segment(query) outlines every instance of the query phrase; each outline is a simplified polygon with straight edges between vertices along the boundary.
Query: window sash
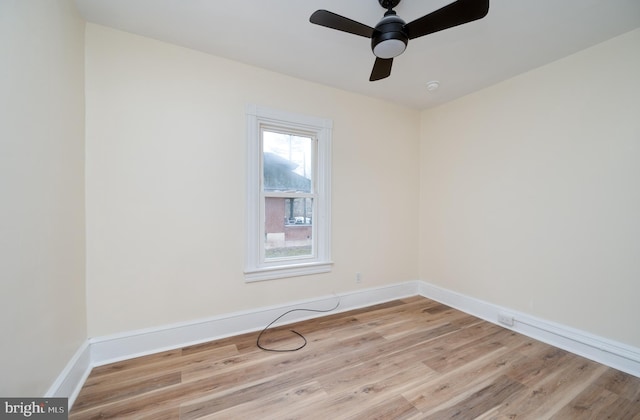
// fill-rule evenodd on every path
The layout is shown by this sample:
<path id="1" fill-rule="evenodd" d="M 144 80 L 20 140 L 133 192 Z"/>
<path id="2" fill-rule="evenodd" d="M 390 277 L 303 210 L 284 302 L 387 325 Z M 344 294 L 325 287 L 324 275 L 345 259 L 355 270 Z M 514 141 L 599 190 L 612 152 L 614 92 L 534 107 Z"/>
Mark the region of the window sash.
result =
<path id="1" fill-rule="evenodd" d="M 260 124 L 260 163 L 261 191 L 265 193 L 276 191 L 267 191 L 265 188 L 265 181 L 264 177 L 265 165 L 264 159 L 265 153 L 264 142 L 265 144 L 264 133 L 266 132 L 299 137 L 309 139 L 311 143 L 310 154 L 311 163 L 310 168 L 310 193 L 316 193 L 317 189 L 316 185 L 317 171 L 318 167 L 317 162 L 318 145 L 317 137 L 315 132 L 307 131 L 296 128 L 289 130 L 285 127 L 271 123 L 272 124 Z M 304 193 L 301 191 L 280 191 L 287 193 Z"/>
<path id="2" fill-rule="evenodd" d="M 281 198 L 285 199 L 308 198 L 312 199 L 311 215 L 315 215 L 317 211 L 318 200 L 312 197 L 301 197 L 297 195 L 287 195 L 279 194 L 274 197 L 265 195 L 261 200 L 261 221 L 262 219 L 260 237 L 265 239 L 260 242 L 260 263 L 266 266 L 271 264 L 275 265 L 289 262 L 293 263 L 298 262 L 311 261 L 315 261 L 318 255 L 317 224 L 312 216 L 311 225 L 311 250 L 310 254 L 306 254 L 293 256 L 275 257 L 267 257 L 267 244 L 268 240 L 267 223 L 267 213 L 266 208 L 267 198 Z M 285 238 L 287 230 L 293 229 L 292 226 L 299 228 L 309 226 L 306 224 L 289 224 L 283 223 L 283 227 Z M 286 245 L 281 248 L 289 248 Z M 311 194 L 303 194 L 308 196 Z"/>
<path id="3" fill-rule="evenodd" d="M 332 122 L 329 120 L 295 114 L 249 105 L 247 109 L 248 163 L 247 249 L 245 265 L 245 281 L 255 281 L 327 272 L 332 268 L 330 246 L 331 221 L 330 212 L 330 168 L 331 136 Z M 265 259 L 264 250 L 265 226 L 264 213 L 265 199 L 269 197 L 292 198 L 313 198 L 312 239 L 314 243 L 312 257 L 291 257 L 280 259 Z M 264 191 L 263 179 L 264 173 L 263 164 L 262 133 L 265 130 L 312 138 L 313 161 L 310 193 L 302 192 Z"/>

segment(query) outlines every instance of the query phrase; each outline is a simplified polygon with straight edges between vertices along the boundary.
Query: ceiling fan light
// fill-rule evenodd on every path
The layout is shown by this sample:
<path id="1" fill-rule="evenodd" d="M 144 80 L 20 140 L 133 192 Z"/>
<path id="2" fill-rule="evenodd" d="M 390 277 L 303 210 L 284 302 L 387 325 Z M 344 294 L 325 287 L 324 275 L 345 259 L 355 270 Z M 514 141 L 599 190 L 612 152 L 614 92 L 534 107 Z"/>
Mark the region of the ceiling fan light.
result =
<path id="1" fill-rule="evenodd" d="M 399 39 L 388 39 L 378 43 L 374 46 L 373 51 L 374 55 L 380 58 L 387 59 L 396 57 L 403 53 L 406 48 L 407 43 Z"/>
<path id="2" fill-rule="evenodd" d="M 408 37 L 404 28 L 405 22 L 392 10 L 388 10 L 383 18 L 376 26 L 373 33 L 371 45 L 374 55 L 379 58 L 386 59 L 390 59 L 398 56 L 404 52 L 408 43 Z"/>

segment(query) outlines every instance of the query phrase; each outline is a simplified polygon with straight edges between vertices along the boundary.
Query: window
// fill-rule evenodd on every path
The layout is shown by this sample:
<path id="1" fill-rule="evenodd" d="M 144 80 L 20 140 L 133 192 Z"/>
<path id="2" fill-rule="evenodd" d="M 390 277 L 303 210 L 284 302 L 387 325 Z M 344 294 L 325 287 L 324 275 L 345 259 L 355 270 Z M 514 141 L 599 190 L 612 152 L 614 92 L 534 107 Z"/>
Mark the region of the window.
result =
<path id="1" fill-rule="evenodd" d="M 248 176 L 247 245 L 245 275 L 245 281 L 256 281 L 326 272 L 331 271 L 330 242 L 330 162 L 332 121 L 324 119 L 299 115 L 250 105 L 247 109 L 248 159 Z"/>

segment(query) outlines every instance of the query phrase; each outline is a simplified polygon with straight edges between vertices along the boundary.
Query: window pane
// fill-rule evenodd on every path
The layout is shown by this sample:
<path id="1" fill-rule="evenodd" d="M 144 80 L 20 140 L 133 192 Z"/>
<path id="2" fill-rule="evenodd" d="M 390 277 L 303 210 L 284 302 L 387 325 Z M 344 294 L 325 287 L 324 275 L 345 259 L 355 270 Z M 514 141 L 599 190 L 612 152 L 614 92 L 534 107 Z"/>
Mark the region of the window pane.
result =
<path id="1" fill-rule="evenodd" d="M 293 257 L 308 257 L 313 255 L 312 243 L 313 221 L 313 198 L 292 198 L 266 197 L 265 202 L 265 259 Z"/>
<path id="2" fill-rule="evenodd" d="M 311 192 L 312 164 L 312 138 L 272 132 L 265 129 L 262 133 L 263 143 L 263 161 L 264 191 L 272 191 Z"/>

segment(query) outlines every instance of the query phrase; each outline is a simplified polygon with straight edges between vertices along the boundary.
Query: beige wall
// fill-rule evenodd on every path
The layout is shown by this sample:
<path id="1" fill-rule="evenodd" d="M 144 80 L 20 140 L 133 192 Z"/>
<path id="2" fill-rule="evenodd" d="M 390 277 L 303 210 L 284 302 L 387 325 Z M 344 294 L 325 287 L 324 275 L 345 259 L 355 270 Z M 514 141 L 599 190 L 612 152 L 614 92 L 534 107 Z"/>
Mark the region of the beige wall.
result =
<path id="1" fill-rule="evenodd" d="M 446 105 L 422 113 L 421 137 L 420 236 L 420 276 L 423 280 L 481 299 L 635 346 L 640 346 L 640 310 L 638 304 L 640 293 L 640 64 L 640 29 L 609 41 Z"/>
<path id="2" fill-rule="evenodd" d="M 86 338 L 86 325 L 84 269 L 84 108 L 83 97 L 84 25 L 71 0 L 2 0 L 0 5 L 0 281 L 2 289 L 0 311 L 0 396 L 38 396 L 44 394 Z"/>
<path id="3" fill-rule="evenodd" d="M 418 279 L 417 244 L 419 112 L 292 78 L 168 44 L 90 24 L 86 35 L 87 161 L 87 271 L 89 336 L 98 336 L 167 324 L 352 290 Z M 246 161 L 245 106 L 250 103 L 334 120 L 333 141 L 333 273 L 247 284 L 243 279 Z M 355 284 L 356 272 L 362 272 L 362 285 Z"/>

